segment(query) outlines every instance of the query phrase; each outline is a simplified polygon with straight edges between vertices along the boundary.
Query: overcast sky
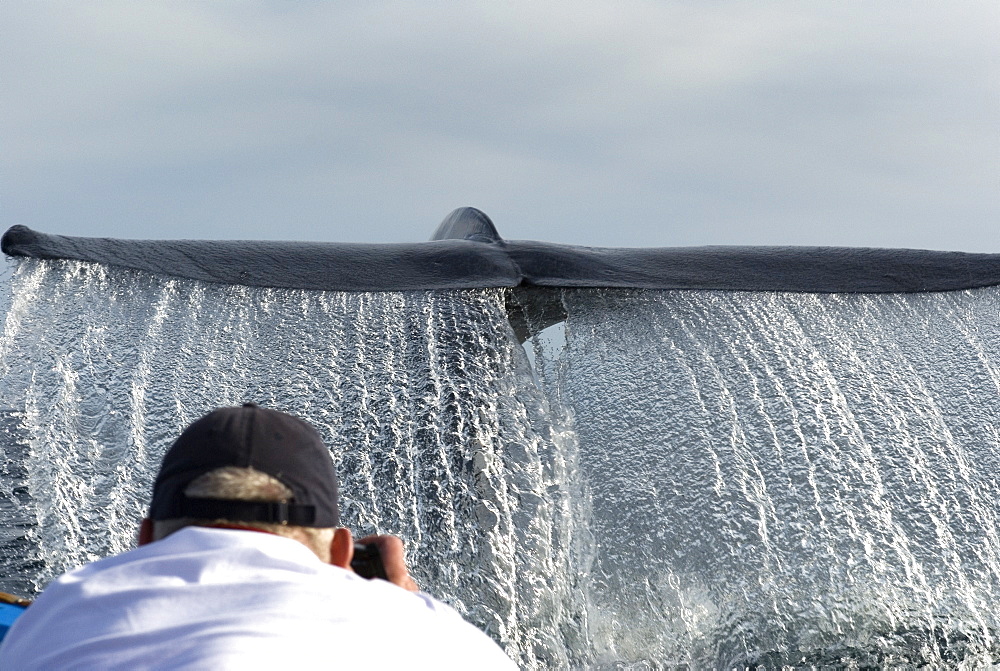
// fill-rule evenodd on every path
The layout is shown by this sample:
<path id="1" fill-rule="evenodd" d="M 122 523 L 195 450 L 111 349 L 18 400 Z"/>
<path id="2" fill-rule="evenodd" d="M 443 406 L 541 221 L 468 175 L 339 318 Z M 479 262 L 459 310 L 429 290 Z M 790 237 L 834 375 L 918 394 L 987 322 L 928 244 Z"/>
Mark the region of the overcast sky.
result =
<path id="1" fill-rule="evenodd" d="M 313 0 L 244 2 L 3 0 L 0 11 L 0 227 L 21 224 L 49 233 L 110 237 L 287 239 L 356 242 L 426 241 L 440 220 L 455 207 L 472 204 L 488 212 L 505 238 L 604 246 L 733 244 L 882 246 L 1000 252 L 1000 3 L 995 0 L 865 0 L 650 1 L 332 2 Z"/>

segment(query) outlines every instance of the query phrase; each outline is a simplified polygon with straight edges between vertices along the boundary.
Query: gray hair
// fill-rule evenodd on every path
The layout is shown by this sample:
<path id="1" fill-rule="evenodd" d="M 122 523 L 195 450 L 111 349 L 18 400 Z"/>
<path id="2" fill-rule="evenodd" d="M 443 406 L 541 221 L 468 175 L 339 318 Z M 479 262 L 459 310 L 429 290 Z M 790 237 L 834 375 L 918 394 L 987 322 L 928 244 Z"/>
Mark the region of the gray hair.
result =
<path id="1" fill-rule="evenodd" d="M 185 495 L 202 498 L 231 499 L 252 501 L 287 502 L 293 495 L 290 489 L 274 477 L 252 468 L 226 466 L 208 472 L 193 480 L 185 490 Z M 221 519 L 212 520 L 187 518 L 154 521 L 153 534 L 154 541 L 160 539 L 182 528 L 190 526 L 223 526 L 232 524 L 268 532 L 296 540 L 304 544 L 326 563 L 330 561 L 330 546 L 333 536 L 333 528 L 317 528 L 259 522 L 250 522 Z"/>

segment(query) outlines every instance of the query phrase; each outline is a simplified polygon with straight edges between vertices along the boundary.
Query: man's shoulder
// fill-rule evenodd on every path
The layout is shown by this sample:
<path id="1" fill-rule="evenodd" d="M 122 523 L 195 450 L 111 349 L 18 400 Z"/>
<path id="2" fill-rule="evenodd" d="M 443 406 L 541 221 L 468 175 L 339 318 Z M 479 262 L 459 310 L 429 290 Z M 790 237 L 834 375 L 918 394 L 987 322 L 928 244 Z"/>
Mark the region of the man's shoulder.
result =
<path id="1" fill-rule="evenodd" d="M 425 594 L 409 592 L 384 581 L 364 579 L 351 572 L 321 562 L 309 549 L 293 540 L 253 532 L 191 529 L 86 566 L 62 576 L 47 589 L 25 615 L 22 631 L 11 630 L 18 655 L 49 648 L 49 661 L 70 659 L 94 640 L 117 641 L 123 655 L 133 655 L 134 641 L 141 641 L 141 654 L 152 658 L 187 645 L 195 656 L 206 654 L 209 648 L 243 656 L 256 649 L 256 641 L 283 639 L 306 649 L 336 641 L 347 643 L 372 642 L 391 631 L 390 638 L 409 649 L 415 659 L 426 661 L 432 656 L 450 669 L 459 658 L 494 661 L 484 668 L 502 668 L 505 657 L 493 641 L 447 605 Z M 165 632 L 191 631 L 195 638 L 180 640 Z M 210 631 L 229 632 L 208 642 L 202 638 Z M 102 662 L 111 654 L 105 650 Z"/>

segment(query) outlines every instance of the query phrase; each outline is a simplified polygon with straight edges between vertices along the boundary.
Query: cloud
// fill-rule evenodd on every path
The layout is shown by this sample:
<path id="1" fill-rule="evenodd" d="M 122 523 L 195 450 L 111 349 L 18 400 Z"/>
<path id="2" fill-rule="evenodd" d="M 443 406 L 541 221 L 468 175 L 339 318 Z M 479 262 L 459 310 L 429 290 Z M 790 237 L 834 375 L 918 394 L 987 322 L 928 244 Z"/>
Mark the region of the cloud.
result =
<path id="1" fill-rule="evenodd" d="M 505 236 L 609 245 L 792 243 L 998 248 L 997 137 L 1000 49 L 996 44 L 997 12 L 993 2 L 942 3 L 696 2 L 353 2 L 239 3 L 167 2 L 5 2 L 6 33 L 0 56 L 9 65 L 2 93 L 0 215 L 53 232 L 142 237 L 249 237 L 381 241 L 423 240 L 450 208 L 471 203 L 489 211 Z"/>

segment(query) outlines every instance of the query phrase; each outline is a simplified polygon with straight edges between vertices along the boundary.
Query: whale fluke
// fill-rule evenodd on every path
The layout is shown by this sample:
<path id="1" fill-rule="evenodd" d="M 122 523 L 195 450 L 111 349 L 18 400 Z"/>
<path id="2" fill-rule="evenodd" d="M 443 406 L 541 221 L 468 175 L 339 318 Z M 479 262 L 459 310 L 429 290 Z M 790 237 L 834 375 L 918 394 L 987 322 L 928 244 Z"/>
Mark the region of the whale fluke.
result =
<path id="1" fill-rule="evenodd" d="M 478 209 L 467 207 L 455 210 L 440 223 L 430 242 L 399 244 L 357 244 L 260 241 L 136 240 L 49 235 L 13 225 L 2 237 L 2 251 L 13 256 L 86 261 L 211 282 L 266 287 L 365 292 L 482 288 L 515 289 L 508 297 L 508 311 L 520 338 L 565 317 L 559 297 L 541 288 L 609 288 L 846 293 L 906 293 L 962 290 L 1000 285 L 1000 255 L 903 249 L 816 247 L 717 246 L 652 248 L 602 248 L 502 239 L 490 218 Z"/>

